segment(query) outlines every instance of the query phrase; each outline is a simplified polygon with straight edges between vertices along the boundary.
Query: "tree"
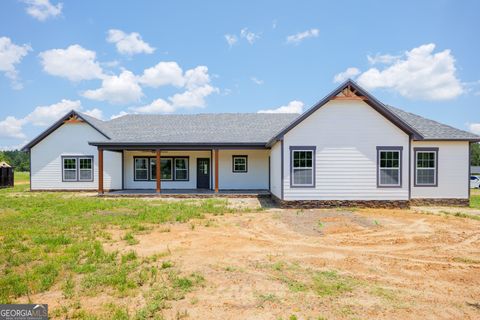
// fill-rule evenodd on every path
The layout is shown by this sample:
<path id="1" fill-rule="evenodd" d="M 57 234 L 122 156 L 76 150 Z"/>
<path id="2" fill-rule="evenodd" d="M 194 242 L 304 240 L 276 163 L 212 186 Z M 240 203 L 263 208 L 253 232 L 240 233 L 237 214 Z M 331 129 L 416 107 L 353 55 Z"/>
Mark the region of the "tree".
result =
<path id="1" fill-rule="evenodd" d="M 25 152 L 18 150 L 14 150 L 12 151 L 0 151 L 0 161 L 4 161 L 15 168 L 15 171 L 29 171 L 30 167 L 29 154 Z"/>
<path id="2" fill-rule="evenodd" d="M 480 166 L 480 144 L 478 143 L 472 143 L 471 146 L 471 154 L 470 152 L 471 158 L 471 163 L 469 163 L 473 166 Z"/>

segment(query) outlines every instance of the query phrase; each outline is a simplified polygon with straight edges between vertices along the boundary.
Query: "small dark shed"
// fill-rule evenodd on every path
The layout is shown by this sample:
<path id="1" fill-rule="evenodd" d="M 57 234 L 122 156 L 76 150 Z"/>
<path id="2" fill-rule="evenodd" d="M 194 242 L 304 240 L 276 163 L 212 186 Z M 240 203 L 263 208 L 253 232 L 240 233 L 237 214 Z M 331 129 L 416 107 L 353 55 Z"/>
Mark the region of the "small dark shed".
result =
<path id="1" fill-rule="evenodd" d="M 9 165 L 5 162 L 0 162 L 0 188 L 11 187 L 15 186 L 14 185 L 14 168 Z"/>

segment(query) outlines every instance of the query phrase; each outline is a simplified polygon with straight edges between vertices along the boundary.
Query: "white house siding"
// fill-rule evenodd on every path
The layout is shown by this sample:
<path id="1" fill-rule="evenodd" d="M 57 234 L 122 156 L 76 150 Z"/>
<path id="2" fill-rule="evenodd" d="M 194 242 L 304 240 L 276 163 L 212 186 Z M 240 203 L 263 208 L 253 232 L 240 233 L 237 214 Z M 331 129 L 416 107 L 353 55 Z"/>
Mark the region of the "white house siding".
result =
<path id="1" fill-rule="evenodd" d="M 465 141 L 413 141 L 412 144 L 411 173 L 412 191 L 411 198 L 460 198 L 464 199 L 468 198 L 469 180 L 469 143 Z M 438 187 L 414 187 L 414 163 L 415 159 L 413 150 L 420 147 L 423 148 L 438 148 Z"/>
<path id="2" fill-rule="evenodd" d="M 268 164 L 269 150 L 233 150 L 219 149 L 219 189 L 227 190 L 242 189 L 268 189 L 268 182 L 269 176 Z M 233 167 L 232 158 L 233 155 L 247 155 L 248 159 L 248 171 L 245 173 L 234 173 L 232 167 Z"/>
<path id="3" fill-rule="evenodd" d="M 196 177 L 197 171 L 197 158 L 210 158 L 210 151 L 161 151 L 161 157 L 174 157 L 176 156 L 189 157 L 189 181 L 161 181 L 161 188 L 168 189 L 195 189 L 197 186 L 197 181 Z M 124 189 L 156 189 L 156 181 L 134 181 L 134 157 L 139 157 L 143 156 L 150 157 L 154 157 L 157 155 L 153 152 L 129 151 L 124 151 Z"/>
<path id="4" fill-rule="evenodd" d="M 31 149 L 31 190 L 96 190 L 98 187 L 98 155 L 97 148 L 88 144 L 88 141 L 103 141 L 107 139 L 101 134 L 89 125 L 85 123 L 69 123 L 63 125 L 46 137 Z M 94 179 L 90 182 L 62 182 L 62 156 L 93 156 L 94 160 Z M 104 189 L 121 189 L 121 154 L 119 153 L 104 151 Z"/>
<path id="5" fill-rule="evenodd" d="M 270 175 L 271 179 L 270 188 L 271 193 L 277 197 L 277 198 L 281 198 L 281 143 L 277 141 L 272 147 L 270 153 Z"/>
<path id="6" fill-rule="evenodd" d="M 316 111 L 286 134 L 284 138 L 284 200 L 408 200 L 408 154 L 409 136 L 363 101 L 341 101 L 337 100 L 329 102 Z M 315 170 L 316 168 L 315 188 L 290 188 L 290 146 L 316 146 Z M 377 146 L 403 146 L 402 161 L 402 188 L 377 188 Z"/>

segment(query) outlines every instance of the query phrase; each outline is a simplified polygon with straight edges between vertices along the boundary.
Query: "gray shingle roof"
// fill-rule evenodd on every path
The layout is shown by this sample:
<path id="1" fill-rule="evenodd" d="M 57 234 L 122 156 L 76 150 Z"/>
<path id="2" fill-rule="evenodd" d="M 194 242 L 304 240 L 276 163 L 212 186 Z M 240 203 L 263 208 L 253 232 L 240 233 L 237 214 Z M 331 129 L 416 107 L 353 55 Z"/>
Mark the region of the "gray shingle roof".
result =
<path id="1" fill-rule="evenodd" d="M 385 107 L 405 122 L 412 127 L 422 135 L 424 139 L 441 140 L 473 140 L 480 139 L 480 137 L 472 133 L 458 129 L 420 116 L 388 105 L 384 105 Z"/>
<path id="2" fill-rule="evenodd" d="M 127 115 L 108 121 L 102 121 L 87 115 L 80 114 L 91 124 L 111 138 L 109 142 L 142 143 L 261 143 L 267 143 L 276 134 L 293 122 L 300 114 L 232 113 L 217 113 L 219 114 L 161 115 L 141 115 L 135 114 Z M 387 109 L 422 135 L 424 139 L 445 140 L 473 140 L 480 139 L 477 135 L 416 115 L 388 105 L 384 105 Z"/>
<path id="3" fill-rule="evenodd" d="M 108 121 L 103 121 L 83 115 L 85 119 L 102 131 L 112 139 L 108 142 L 164 143 L 267 143 L 269 139 L 299 116 L 298 114 L 233 113 L 218 113 L 220 114 L 162 115 L 127 115 Z"/>

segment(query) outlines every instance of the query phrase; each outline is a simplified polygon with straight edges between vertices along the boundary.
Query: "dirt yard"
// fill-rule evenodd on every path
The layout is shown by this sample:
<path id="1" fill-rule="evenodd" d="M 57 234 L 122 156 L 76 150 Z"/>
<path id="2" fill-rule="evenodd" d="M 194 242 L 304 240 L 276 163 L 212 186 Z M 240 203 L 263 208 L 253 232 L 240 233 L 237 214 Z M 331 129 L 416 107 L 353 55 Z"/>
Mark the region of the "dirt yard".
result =
<path id="1" fill-rule="evenodd" d="M 107 250 L 134 251 L 141 257 L 149 257 L 156 253 L 169 252 L 168 260 L 184 271 L 202 274 L 205 279 L 204 285 L 186 295 L 185 299 L 174 301 L 163 312 L 164 318 L 216 319 L 480 319 L 480 221 L 460 217 L 418 213 L 406 210 L 290 210 L 268 209 L 260 212 L 230 214 L 184 223 L 173 223 L 136 235 L 137 244 L 127 246 L 123 240 L 124 231 L 120 229 L 109 230 L 113 238 L 106 246 Z M 142 305 L 143 296 L 118 298 L 116 302 L 133 311 Z M 62 303 L 61 296 L 45 292 L 40 297 L 47 300 L 52 307 Z M 96 296 L 81 304 L 95 308 L 108 300 Z M 236 207 L 250 203 L 235 203 Z"/>

